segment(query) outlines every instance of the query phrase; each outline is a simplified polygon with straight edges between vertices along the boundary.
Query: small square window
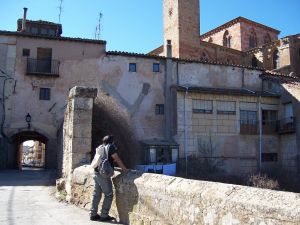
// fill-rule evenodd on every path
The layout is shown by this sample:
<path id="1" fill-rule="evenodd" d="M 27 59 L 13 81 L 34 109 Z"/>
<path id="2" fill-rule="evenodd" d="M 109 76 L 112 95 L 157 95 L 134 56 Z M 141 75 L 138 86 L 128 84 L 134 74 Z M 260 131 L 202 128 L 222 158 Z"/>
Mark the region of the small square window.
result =
<path id="1" fill-rule="evenodd" d="M 30 49 L 23 49 L 23 56 L 25 56 L 29 57 L 30 55 Z"/>
<path id="2" fill-rule="evenodd" d="M 153 63 L 153 72 L 160 72 L 160 64 L 158 63 Z"/>
<path id="3" fill-rule="evenodd" d="M 40 100 L 50 100 L 51 89 L 49 88 L 40 88 L 40 92 L 39 97 Z"/>
<path id="4" fill-rule="evenodd" d="M 277 162 L 278 160 L 278 154 L 276 153 L 263 153 L 262 152 L 261 157 L 262 162 Z"/>
<path id="5" fill-rule="evenodd" d="M 129 72 L 136 72 L 136 63 L 129 63 Z"/>
<path id="6" fill-rule="evenodd" d="M 163 115 L 164 113 L 164 104 L 156 104 L 155 109 L 155 114 L 158 115 Z"/>
<path id="7" fill-rule="evenodd" d="M 31 33 L 34 34 L 38 34 L 38 28 L 36 27 L 32 27 L 31 29 Z"/>

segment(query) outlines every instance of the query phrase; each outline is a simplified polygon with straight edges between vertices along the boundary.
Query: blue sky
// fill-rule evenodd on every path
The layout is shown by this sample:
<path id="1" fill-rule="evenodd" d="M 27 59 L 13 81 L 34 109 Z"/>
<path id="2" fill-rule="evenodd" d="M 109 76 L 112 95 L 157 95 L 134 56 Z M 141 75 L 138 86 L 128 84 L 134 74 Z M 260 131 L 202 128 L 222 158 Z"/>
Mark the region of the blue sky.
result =
<path id="1" fill-rule="evenodd" d="M 102 20 L 102 30 L 100 38 L 107 41 L 107 50 L 116 50 L 142 53 L 146 53 L 162 44 L 163 40 L 162 25 L 162 0 L 63 0 L 61 20 L 63 27 L 63 36 L 87 38 L 95 38 L 95 29 L 98 23 L 99 12 L 103 13 Z M 249 1 L 243 0 L 201 0 L 200 14 L 201 20 L 200 25 L 202 34 L 236 17 L 241 16 L 272 27 L 281 31 L 280 37 L 300 33 L 300 0 L 253 0 Z M 28 7 L 28 19 L 32 20 L 36 20 L 40 19 L 54 22 L 58 22 L 59 6 L 59 0 L 0 0 L 0 30 L 6 30 L 15 31 L 17 18 L 22 18 L 23 12 L 23 7 Z"/>

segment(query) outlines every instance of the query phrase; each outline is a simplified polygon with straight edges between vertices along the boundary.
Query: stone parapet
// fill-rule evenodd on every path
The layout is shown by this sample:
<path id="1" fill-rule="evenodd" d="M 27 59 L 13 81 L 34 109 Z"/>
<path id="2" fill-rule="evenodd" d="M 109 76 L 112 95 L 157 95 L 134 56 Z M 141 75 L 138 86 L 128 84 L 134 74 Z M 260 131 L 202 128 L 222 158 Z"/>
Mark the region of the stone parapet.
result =
<path id="1" fill-rule="evenodd" d="M 113 180 L 115 188 L 115 195 L 111 213 L 118 216 L 122 222 L 130 224 L 156 224 L 165 225 L 170 224 L 174 225 L 178 224 L 192 224 L 229 225 L 227 224 L 265 225 L 269 224 L 276 225 L 295 225 L 300 223 L 300 194 L 248 187 L 235 185 L 192 180 L 155 174 L 149 174 L 132 171 L 124 175 L 117 175 Z M 92 170 L 87 166 L 82 166 L 74 170 L 72 178 L 71 189 L 71 201 L 77 205 L 88 209 L 90 205 L 90 199 L 93 187 L 92 176 Z"/>

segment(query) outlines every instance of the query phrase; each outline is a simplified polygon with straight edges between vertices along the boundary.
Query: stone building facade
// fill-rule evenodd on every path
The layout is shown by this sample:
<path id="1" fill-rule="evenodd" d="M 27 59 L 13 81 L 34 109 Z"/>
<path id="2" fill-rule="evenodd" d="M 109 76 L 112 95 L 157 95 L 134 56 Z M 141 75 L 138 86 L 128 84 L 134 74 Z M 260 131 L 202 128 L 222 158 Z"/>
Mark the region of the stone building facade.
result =
<path id="1" fill-rule="evenodd" d="M 180 0 L 174 1 L 164 0 L 164 10 L 165 44 L 149 54 L 141 54 L 106 51 L 106 41 L 53 36 L 48 33 L 44 35 L 25 32 L 0 31 L 0 66 L 4 76 L 0 77 L 1 87 L 4 91 L 1 97 L 2 110 L 1 135 L 1 168 L 15 168 L 20 164 L 18 146 L 24 141 L 32 139 L 46 143 L 45 168 L 56 168 L 62 142 L 59 137 L 64 119 L 64 113 L 67 105 L 69 90 L 75 86 L 85 86 L 97 89 L 98 95 L 108 95 L 115 100 L 120 110 L 126 112 L 137 140 L 142 142 L 148 140 L 179 144 L 179 158 L 186 158 L 193 155 L 207 157 L 201 153 L 201 145 L 210 141 L 214 147 L 210 156 L 224 160 L 223 169 L 229 173 L 240 174 L 253 172 L 263 167 L 283 166 L 290 171 L 299 172 L 300 130 L 295 118 L 299 113 L 299 84 L 296 75 L 292 76 L 265 70 L 251 64 L 254 54 L 262 67 L 271 60 L 269 51 L 264 46 L 271 48 L 280 48 L 281 55 L 298 56 L 295 52 L 291 53 L 291 46 L 299 46 L 298 36 L 290 37 L 290 42 L 283 47 L 283 41 L 277 40 L 263 46 L 246 51 L 246 45 L 243 41 L 236 49 L 218 45 L 217 38 L 215 43 L 201 40 L 199 22 L 199 4 L 197 0 L 186 1 Z M 265 29 L 270 32 L 271 40 L 277 39 L 277 30 L 243 19 L 230 25 L 240 27 L 240 33 L 253 23 L 256 29 Z M 151 158 L 148 154 L 162 155 L 170 157 L 173 153 L 169 147 L 150 146 L 140 161 Z M 294 59 L 283 61 L 293 71 L 298 65 Z M 88 162 L 90 157 L 86 156 L 83 164 Z M 25 120 L 28 113 L 31 117 L 30 121 Z M 39 28 L 46 24 L 42 21 Z M 86 150 L 85 155 L 91 154 Z M 192 16 L 186 17 L 188 13 Z"/>

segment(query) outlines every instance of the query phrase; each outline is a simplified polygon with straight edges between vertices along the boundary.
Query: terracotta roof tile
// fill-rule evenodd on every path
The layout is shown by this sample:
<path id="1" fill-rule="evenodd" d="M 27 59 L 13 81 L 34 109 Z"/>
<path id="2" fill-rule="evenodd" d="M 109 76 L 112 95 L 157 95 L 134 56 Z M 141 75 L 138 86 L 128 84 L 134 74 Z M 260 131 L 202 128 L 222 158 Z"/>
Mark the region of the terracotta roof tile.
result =
<path id="1" fill-rule="evenodd" d="M 55 40 L 62 41 L 66 41 L 83 42 L 97 44 L 106 44 L 106 41 L 100 40 L 88 39 L 69 37 L 61 37 L 41 35 L 37 35 L 28 33 L 17 32 L 7 31 L 1 31 L 0 29 L 0 35 L 15 36 L 20 37 L 24 37 L 42 39 Z"/>

